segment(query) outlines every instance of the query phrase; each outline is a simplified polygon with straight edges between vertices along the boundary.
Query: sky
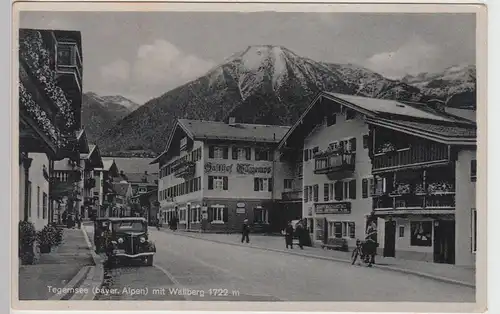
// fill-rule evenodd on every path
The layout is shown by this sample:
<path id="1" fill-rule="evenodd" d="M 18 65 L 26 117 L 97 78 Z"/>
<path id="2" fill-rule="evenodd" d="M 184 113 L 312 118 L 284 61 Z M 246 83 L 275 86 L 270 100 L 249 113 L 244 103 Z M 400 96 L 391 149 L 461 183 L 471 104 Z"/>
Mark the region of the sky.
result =
<path id="1" fill-rule="evenodd" d="M 417 74 L 423 72 L 437 72 L 454 65 L 475 64 L 475 15 L 467 13 L 458 14 L 446 13 L 422 14 L 395 13 L 391 14 L 363 13 L 354 13 L 220 12 L 60 12 L 25 11 L 20 14 L 20 28 L 64 29 L 81 31 L 83 49 L 83 89 L 102 95 L 121 95 L 141 104 L 187 82 L 197 78 L 235 53 L 244 50 L 250 45 L 270 44 L 284 46 L 299 55 L 323 62 L 358 64 L 390 78 L 400 78 L 407 74 Z"/>

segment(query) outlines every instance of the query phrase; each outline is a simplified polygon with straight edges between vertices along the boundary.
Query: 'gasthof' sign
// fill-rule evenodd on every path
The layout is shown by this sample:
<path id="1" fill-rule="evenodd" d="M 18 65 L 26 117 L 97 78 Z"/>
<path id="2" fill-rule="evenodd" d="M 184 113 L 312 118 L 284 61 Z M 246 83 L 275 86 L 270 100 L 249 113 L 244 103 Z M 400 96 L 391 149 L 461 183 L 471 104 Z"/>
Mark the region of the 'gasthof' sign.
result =
<path id="1" fill-rule="evenodd" d="M 227 173 L 231 173 L 232 171 L 233 165 L 220 164 L 210 163 L 206 163 L 204 168 L 206 173 L 215 172 Z"/>
<path id="2" fill-rule="evenodd" d="M 318 214 L 347 214 L 351 213 L 351 203 L 349 202 L 342 202 L 340 203 L 331 203 L 315 204 L 315 213 Z"/>
<path id="3" fill-rule="evenodd" d="M 272 168 L 269 166 L 255 166 L 251 164 L 237 164 L 237 172 L 241 174 L 257 174 L 255 173 L 263 174 L 267 174 L 271 173 Z"/>

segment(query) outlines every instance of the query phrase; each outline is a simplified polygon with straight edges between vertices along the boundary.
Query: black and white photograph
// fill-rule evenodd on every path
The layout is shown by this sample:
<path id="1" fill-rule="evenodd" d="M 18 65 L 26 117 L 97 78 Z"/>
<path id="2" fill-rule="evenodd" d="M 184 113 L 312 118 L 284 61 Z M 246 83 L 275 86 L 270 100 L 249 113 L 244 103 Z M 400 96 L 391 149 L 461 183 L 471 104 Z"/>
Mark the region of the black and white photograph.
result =
<path id="1" fill-rule="evenodd" d="M 480 7 L 444 12 L 437 10 L 366 11 L 305 10 L 297 3 L 292 11 L 259 8 L 244 10 L 232 5 L 224 9 L 151 10 L 102 10 L 88 3 L 86 9 L 51 9 L 52 3 L 38 9 L 18 9 L 14 31 L 14 97 L 19 134 L 15 132 L 18 165 L 13 207 L 13 240 L 19 251 L 11 270 L 17 282 L 14 297 L 23 306 L 39 300 L 66 307 L 74 301 L 84 301 L 96 308 L 108 301 L 191 301 L 280 304 L 298 302 L 398 303 L 435 304 L 460 303 L 456 311 L 481 308 L 485 291 L 485 206 L 475 186 L 483 183 L 478 141 L 481 103 L 478 37 Z M 117 302 L 125 308 L 134 302 Z"/>

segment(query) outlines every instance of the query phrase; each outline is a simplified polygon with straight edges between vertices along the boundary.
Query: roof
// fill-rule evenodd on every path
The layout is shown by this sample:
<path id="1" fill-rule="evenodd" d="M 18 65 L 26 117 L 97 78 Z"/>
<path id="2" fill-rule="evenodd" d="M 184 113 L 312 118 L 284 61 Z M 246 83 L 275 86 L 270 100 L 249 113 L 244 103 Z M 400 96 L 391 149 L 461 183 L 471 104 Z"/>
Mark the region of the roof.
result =
<path id="1" fill-rule="evenodd" d="M 152 164 L 157 163 L 168 151 L 177 128 L 182 128 L 187 135 L 194 140 L 224 140 L 241 141 L 265 143 L 279 143 L 291 127 L 287 126 L 269 125 L 259 124 L 237 123 L 231 124 L 223 122 L 213 121 L 198 120 L 182 119 L 178 119 L 176 124 L 170 134 L 164 152 L 150 162 Z"/>
<path id="2" fill-rule="evenodd" d="M 252 124 L 240 123 L 230 124 L 223 122 L 197 120 L 179 119 L 178 122 L 184 128 L 188 134 L 195 139 L 222 139 L 265 142 L 278 143 L 290 128 L 289 126 L 266 125 L 258 124 Z"/>
<path id="3" fill-rule="evenodd" d="M 343 94 L 324 92 L 326 94 L 348 102 L 363 109 L 376 113 L 387 113 L 423 119 L 428 119 L 442 121 L 456 121 L 452 117 L 448 117 L 445 115 L 433 112 L 423 104 L 419 104 L 406 102 L 402 102 L 394 100 L 373 98 Z"/>
<path id="4" fill-rule="evenodd" d="M 124 172 L 125 174 L 138 173 L 144 174 L 146 172 L 153 174 L 158 173 L 158 167 L 150 164 L 153 158 L 143 158 L 135 157 L 131 158 L 125 157 L 103 157 L 103 162 L 110 160 L 114 160 L 119 170 Z"/>
<path id="5" fill-rule="evenodd" d="M 118 176 L 118 169 L 116 164 L 114 160 L 113 159 L 109 160 L 104 160 L 104 158 L 102 162 L 104 167 L 95 169 L 95 170 L 108 171 L 114 171 L 116 176 L 117 174 Z"/>
<path id="6" fill-rule="evenodd" d="M 471 121 L 476 122 L 476 110 L 464 109 L 454 108 L 450 108 L 448 107 L 444 110 L 446 110 L 446 112 L 452 115 L 460 117 Z"/>
<path id="7" fill-rule="evenodd" d="M 118 195 L 125 196 L 127 195 L 127 192 L 130 186 L 130 184 L 128 183 L 121 183 L 113 182 L 112 185 L 113 189 Z"/>
<path id="8" fill-rule="evenodd" d="M 127 181 L 131 183 L 147 183 L 153 185 L 157 185 L 153 182 L 158 179 L 158 175 L 157 174 L 153 174 L 147 173 L 149 174 L 139 173 L 123 173 L 127 176 Z M 147 182 L 143 182 L 143 178 L 147 178 Z"/>
<path id="9" fill-rule="evenodd" d="M 295 124 L 290 129 L 280 142 L 278 149 L 282 148 L 296 129 L 301 129 L 305 118 L 322 98 L 326 98 L 359 112 L 365 115 L 368 123 L 389 127 L 395 130 L 402 131 L 406 129 L 408 133 L 419 136 L 426 136 L 438 141 L 449 143 L 459 143 L 462 138 L 468 144 L 472 144 L 472 139 L 475 144 L 476 129 L 476 125 L 473 121 L 432 108 L 424 104 L 373 98 L 326 92 L 320 92 L 314 99 Z"/>

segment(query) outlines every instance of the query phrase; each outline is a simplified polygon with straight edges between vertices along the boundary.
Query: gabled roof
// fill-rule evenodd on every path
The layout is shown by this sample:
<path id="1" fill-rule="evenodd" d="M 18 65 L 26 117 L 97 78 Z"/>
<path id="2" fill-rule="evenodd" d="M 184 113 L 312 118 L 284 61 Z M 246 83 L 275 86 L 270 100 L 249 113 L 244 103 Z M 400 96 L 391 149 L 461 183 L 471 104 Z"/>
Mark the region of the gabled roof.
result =
<path id="1" fill-rule="evenodd" d="M 89 160 L 94 168 L 102 168 L 104 167 L 102 159 L 97 145 L 91 144 L 89 144 L 89 153 L 80 154 L 80 158 L 85 160 Z"/>
<path id="2" fill-rule="evenodd" d="M 153 158 L 127 157 L 103 157 L 103 161 L 114 160 L 119 170 L 124 172 L 125 174 L 138 173 L 144 174 L 146 172 L 153 174 L 158 174 L 158 168 L 150 164 Z"/>
<path id="3" fill-rule="evenodd" d="M 77 131 L 76 137 L 79 147 L 79 152 L 82 153 L 89 153 L 90 150 L 86 134 L 85 129 L 80 129 L 82 130 Z"/>
<path id="4" fill-rule="evenodd" d="M 289 126 L 268 125 L 258 124 L 237 123 L 231 124 L 223 122 L 198 120 L 178 119 L 169 136 L 164 152 L 152 161 L 151 164 L 157 163 L 165 154 L 169 149 L 175 133 L 179 127 L 193 140 L 225 140 L 264 143 L 272 143 L 277 144 L 289 130 Z"/>
<path id="5" fill-rule="evenodd" d="M 392 123 L 393 128 L 399 130 L 404 128 L 418 132 L 412 132 L 413 135 L 423 134 L 425 133 L 431 136 L 437 137 L 442 141 L 456 141 L 461 138 L 468 142 L 475 138 L 476 130 L 476 125 L 469 120 L 431 108 L 424 104 L 372 98 L 326 92 L 320 92 L 314 99 L 295 124 L 290 129 L 278 145 L 278 149 L 282 148 L 297 128 L 301 128 L 305 119 L 308 115 L 323 98 L 330 100 L 365 115 L 368 121 L 373 124 L 377 121 L 385 123 Z"/>
<path id="6" fill-rule="evenodd" d="M 129 190 L 130 185 L 129 183 L 113 182 L 112 185 L 112 187 L 116 194 L 122 196 L 127 196 L 128 188 Z"/>
<path id="7" fill-rule="evenodd" d="M 111 172 L 112 174 L 112 176 L 118 176 L 119 173 L 118 168 L 114 160 L 112 159 L 110 160 L 103 160 L 103 166 L 104 167 L 95 169 L 96 170 Z"/>

